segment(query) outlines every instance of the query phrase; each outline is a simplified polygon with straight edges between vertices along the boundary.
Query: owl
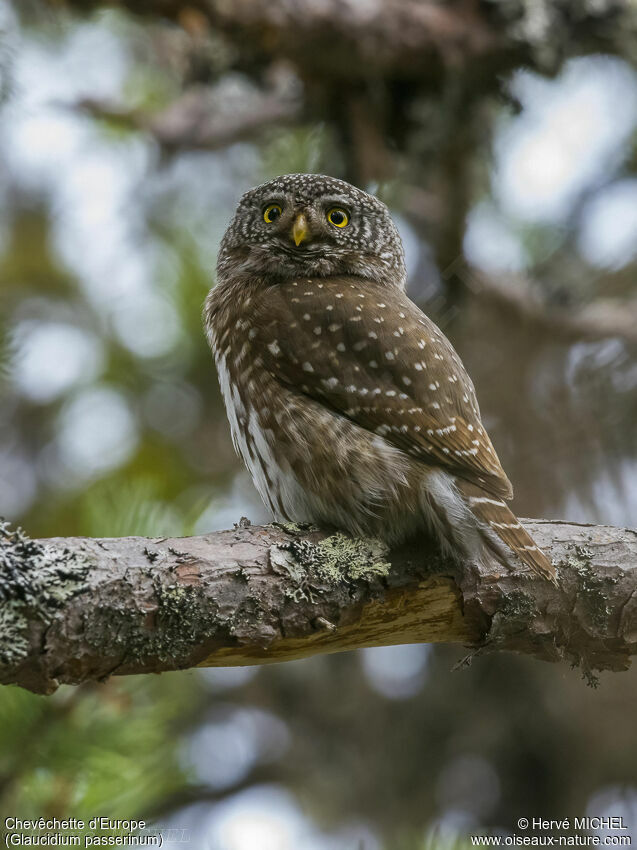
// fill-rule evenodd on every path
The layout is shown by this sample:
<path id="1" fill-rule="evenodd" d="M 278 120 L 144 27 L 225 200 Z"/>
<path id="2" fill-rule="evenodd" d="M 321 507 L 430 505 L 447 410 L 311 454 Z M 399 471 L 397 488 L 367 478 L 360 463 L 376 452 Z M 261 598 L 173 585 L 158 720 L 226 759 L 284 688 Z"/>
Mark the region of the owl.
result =
<path id="1" fill-rule="evenodd" d="M 551 579 L 555 572 L 550 562 L 507 506 L 513 490 L 482 423 L 473 384 L 453 347 L 441 331 L 405 294 L 406 274 L 402 241 L 384 203 L 342 180 L 315 174 L 289 174 L 272 180 L 245 193 L 220 245 L 216 284 L 205 301 L 204 322 L 215 361 L 235 447 L 245 463 L 266 506 L 277 519 L 335 528 L 358 537 L 377 537 L 392 546 L 422 533 L 435 536 L 444 551 L 458 560 L 481 559 L 489 553 L 506 566 L 515 567 L 512 552 L 530 569 Z"/>

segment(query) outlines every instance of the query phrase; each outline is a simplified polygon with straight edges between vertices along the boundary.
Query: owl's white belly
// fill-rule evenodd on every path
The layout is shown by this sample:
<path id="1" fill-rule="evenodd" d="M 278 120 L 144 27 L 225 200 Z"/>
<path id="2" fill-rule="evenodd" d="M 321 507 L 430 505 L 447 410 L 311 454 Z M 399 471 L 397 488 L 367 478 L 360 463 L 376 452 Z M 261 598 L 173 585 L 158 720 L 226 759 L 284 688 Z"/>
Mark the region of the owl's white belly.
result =
<path id="1" fill-rule="evenodd" d="M 221 390 L 230 426 L 234 448 L 244 462 L 263 501 L 277 520 L 291 520 L 297 518 L 295 507 L 303 503 L 305 498 L 301 485 L 284 458 L 274 449 L 276 436 L 273 430 L 263 427 L 261 417 L 252 405 L 244 403 L 236 385 L 231 379 L 225 357 L 221 354 L 215 357 Z"/>

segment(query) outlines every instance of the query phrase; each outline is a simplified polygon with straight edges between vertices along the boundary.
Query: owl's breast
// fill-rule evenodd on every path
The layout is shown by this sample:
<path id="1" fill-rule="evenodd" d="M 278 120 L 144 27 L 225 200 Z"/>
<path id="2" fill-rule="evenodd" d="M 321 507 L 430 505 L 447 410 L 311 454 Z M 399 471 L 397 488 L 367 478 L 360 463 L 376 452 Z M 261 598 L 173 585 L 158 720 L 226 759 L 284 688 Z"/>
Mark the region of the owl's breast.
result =
<path id="1" fill-rule="evenodd" d="M 329 363 L 342 353 L 342 346 L 326 344 L 336 326 L 327 305 L 322 320 L 314 310 L 315 322 L 304 304 L 299 316 L 286 310 L 275 294 L 269 291 L 227 299 L 223 309 L 216 309 L 208 327 L 235 448 L 244 461 L 263 500 L 277 518 L 339 527 L 359 536 L 405 537 L 406 525 L 423 525 L 422 513 L 418 506 L 422 483 L 429 470 L 425 463 L 415 460 L 380 433 L 355 422 L 347 410 L 340 412 L 320 395 L 313 398 L 310 385 L 324 357 Z M 329 389 L 340 382 L 327 377 L 324 386 Z M 293 308 L 298 298 L 292 291 L 289 302 Z M 303 325 L 311 327 L 309 339 Z"/>
<path id="2" fill-rule="evenodd" d="M 279 383 L 256 361 L 245 363 L 240 348 L 230 347 L 216 356 L 218 374 L 235 448 L 243 460 L 263 501 L 277 519 L 308 522 L 344 528 L 353 534 L 375 536 L 390 514 L 395 514 L 394 524 L 398 530 L 406 518 L 417 518 L 416 504 L 424 469 L 380 437 L 373 434 L 304 395 Z"/>

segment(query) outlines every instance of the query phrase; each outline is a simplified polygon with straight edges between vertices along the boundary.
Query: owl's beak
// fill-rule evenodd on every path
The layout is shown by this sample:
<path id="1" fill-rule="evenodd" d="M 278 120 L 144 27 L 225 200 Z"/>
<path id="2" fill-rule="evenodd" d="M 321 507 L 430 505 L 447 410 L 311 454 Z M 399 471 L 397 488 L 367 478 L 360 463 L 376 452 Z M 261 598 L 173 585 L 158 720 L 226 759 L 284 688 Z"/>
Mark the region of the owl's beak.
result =
<path id="1" fill-rule="evenodd" d="M 300 213 L 295 219 L 292 230 L 292 236 L 297 247 L 306 239 L 309 234 L 309 228 L 307 219 L 304 213 Z"/>

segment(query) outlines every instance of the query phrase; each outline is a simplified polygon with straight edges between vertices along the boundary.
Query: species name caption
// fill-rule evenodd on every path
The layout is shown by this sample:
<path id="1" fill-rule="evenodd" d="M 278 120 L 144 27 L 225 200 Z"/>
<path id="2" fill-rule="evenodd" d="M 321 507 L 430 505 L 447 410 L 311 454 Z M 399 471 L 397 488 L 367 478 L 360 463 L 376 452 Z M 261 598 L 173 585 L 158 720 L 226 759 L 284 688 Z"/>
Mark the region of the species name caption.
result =
<path id="1" fill-rule="evenodd" d="M 97 816 L 87 821 L 79 818 L 59 819 L 55 818 L 22 819 L 15 817 L 5 817 L 4 822 L 5 833 L 4 842 L 7 847 L 22 846 L 75 846 L 80 847 L 117 846 L 163 846 L 164 837 L 159 830 L 151 831 L 146 822 L 141 820 L 123 820 Z"/>

